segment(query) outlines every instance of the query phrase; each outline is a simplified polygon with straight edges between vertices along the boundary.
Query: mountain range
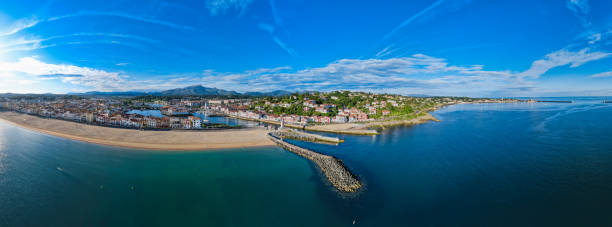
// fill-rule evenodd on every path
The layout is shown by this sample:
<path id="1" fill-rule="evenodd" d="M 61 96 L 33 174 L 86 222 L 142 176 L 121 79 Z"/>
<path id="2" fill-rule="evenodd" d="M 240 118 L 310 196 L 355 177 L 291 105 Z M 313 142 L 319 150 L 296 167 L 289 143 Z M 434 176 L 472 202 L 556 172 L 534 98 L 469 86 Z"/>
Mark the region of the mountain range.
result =
<path id="1" fill-rule="evenodd" d="M 164 96 L 181 96 L 185 95 L 202 96 L 281 96 L 293 93 L 288 91 L 279 90 L 268 92 L 252 92 L 240 93 L 235 91 L 231 91 L 222 89 L 205 87 L 201 85 L 195 85 L 182 88 L 177 88 L 168 90 L 151 92 L 137 91 L 113 92 L 100 92 L 96 91 L 81 93 L 69 93 L 75 95 L 83 95 L 106 96 L 141 96 L 145 95 Z"/>

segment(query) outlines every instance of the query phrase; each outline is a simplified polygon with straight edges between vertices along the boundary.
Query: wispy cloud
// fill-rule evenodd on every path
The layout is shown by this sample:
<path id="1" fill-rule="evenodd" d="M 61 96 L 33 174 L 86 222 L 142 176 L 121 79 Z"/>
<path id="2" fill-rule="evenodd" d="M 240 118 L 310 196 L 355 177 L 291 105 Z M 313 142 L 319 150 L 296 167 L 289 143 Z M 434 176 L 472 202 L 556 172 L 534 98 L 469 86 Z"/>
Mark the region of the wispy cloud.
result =
<path id="1" fill-rule="evenodd" d="M 269 2 L 272 14 L 274 21 L 277 26 L 283 26 L 283 22 L 279 14 L 278 10 L 276 6 L 275 0 L 269 0 Z"/>
<path id="2" fill-rule="evenodd" d="M 159 40 L 152 39 L 145 37 L 127 34 L 107 33 L 74 33 L 72 34 L 53 36 L 45 38 L 29 39 L 18 38 L 8 42 L 0 43 L 0 52 L 24 51 L 28 51 L 63 45 L 70 45 L 100 43 L 124 45 L 132 47 L 137 47 L 141 49 L 142 45 L 125 42 L 109 40 L 97 41 L 68 41 L 56 43 L 48 43 L 51 41 L 59 39 L 63 39 L 84 36 L 119 38 L 133 40 L 146 43 L 153 44 L 159 43 Z"/>
<path id="3" fill-rule="evenodd" d="M 291 56 L 293 57 L 297 56 L 297 52 L 278 36 L 284 31 L 286 34 L 286 30 L 283 25 L 283 22 L 279 14 L 274 0 L 270 0 L 269 2 L 274 21 L 274 24 L 262 23 L 263 22 L 258 23 L 258 29 L 268 32 L 271 36 L 273 41 L 282 49 Z"/>
<path id="4" fill-rule="evenodd" d="M 246 10 L 248 6 L 252 1 L 253 0 L 208 0 L 206 3 L 206 7 L 207 7 L 211 15 L 215 16 L 216 15 L 224 14 L 231 10 L 235 10 L 239 12 L 239 15 L 243 15 Z"/>
<path id="5" fill-rule="evenodd" d="M 274 33 L 275 29 L 276 28 L 272 25 L 264 23 L 258 23 L 258 28 L 271 34 Z"/>
<path id="6" fill-rule="evenodd" d="M 171 28 L 191 31 L 197 30 L 190 26 L 176 24 L 168 21 L 162 20 L 157 19 L 144 16 L 135 15 L 122 12 L 111 12 L 89 11 L 81 11 L 76 13 L 52 17 L 47 19 L 46 21 L 53 21 L 60 20 L 68 18 L 84 16 L 107 16 L 116 17 L 144 22 L 169 27 Z"/>
<path id="7" fill-rule="evenodd" d="M 437 7 L 445 1 L 446 0 L 438 0 L 421 11 L 420 11 L 410 17 L 404 21 L 390 32 L 385 35 L 382 39 L 381 41 L 384 41 L 388 39 L 392 36 L 397 32 L 411 23 Z"/>
<path id="8" fill-rule="evenodd" d="M 209 71 L 204 74 L 203 80 L 205 84 L 210 84 L 220 87 L 229 87 L 233 89 L 245 91 L 254 89 L 261 90 L 276 90 L 280 89 L 291 90 L 332 90 L 339 89 L 362 90 L 401 89 L 411 88 L 420 89 L 430 89 L 471 86 L 478 86 L 496 84 L 501 86 L 500 82 L 511 78 L 511 72 L 503 71 L 485 71 L 482 66 L 457 66 L 449 65 L 445 59 L 437 58 L 421 54 L 416 54 L 410 57 L 385 59 L 386 60 L 374 59 L 343 59 L 318 68 L 311 68 L 290 72 L 271 70 L 261 70 L 255 74 L 251 72 L 239 73 L 217 73 Z"/>
<path id="9" fill-rule="evenodd" d="M 396 49 L 392 49 L 394 45 L 395 44 L 391 44 L 383 49 L 377 53 L 375 55 L 376 58 L 381 58 L 386 56 L 394 52 L 395 50 Z"/>
<path id="10" fill-rule="evenodd" d="M 423 9 L 413 14 L 397 26 L 383 36 L 373 47 L 374 51 L 370 52 L 371 56 L 380 57 L 401 57 L 413 52 L 412 50 L 405 50 L 404 42 L 407 36 L 398 36 L 398 33 L 400 33 L 410 25 L 418 20 L 425 20 L 434 16 L 442 11 L 454 11 L 459 9 L 465 5 L 471 2 L 471 0 L 455 0 L 451 1 L 441 0 L 437 0 Z M 382 51 L 391 46 L 396 46 L 392 49 L 386 49 L 390 52 Z M 390 55 L 392 51 L 394 55 Z"/>
<path id="11" fill-rule="evenodd" d="M 596 78 L 608 77 L 612 77 L 612 71 L 608 71 L 606 72 L 598 73 L 591 76 L 591 77 Z"/>
<path id="12" fill-rule="evenodd" d="M 590 7 L 587 0 L 567 0 L 566 4 L 567 8 L 571 10 L 577 18 L 579 18 L 585 27 L 590 27 L 591 23 L 588 18 L 588 16 L 590 12 Z"/>
<path id="13" fill-rule="evenodd" d="M 585 48 L 578 51 L 571 51 L 564 49 L 547 54 L 543 59 L 538 60 L 534 61 L 529 69 L 519 74 L 519 78 L 537 78 L 539 77 L 551 69 L 561 66 L 569 65 L 569 67 L 574 68 L 584 64 L 588 62 L 597 60 L 609 57 L 612 53 L 597 51 L 590 51 L 590 48 Z"/>
<path id="14" fill-rule="evenodd" d="M 116 66 L 125 66 L 129 64 L 130 63 L 121 62 L 123 63 L 117 63 Z"/>
<path id="15" fill-rule="evenodd" d="M 258 23 L 257 26 L 261 30 L 268 32 L 272 38 L 273 41 L 282 49 L 288 54 L 293 57 L 297 56 L 297 52 L 279 38 L 279 30 L 285 30 L 282 26 L 282 22 L 276 11 L 276 6 L 274 6 L 274 1 L 270 1 L 270 3 L 274 17 L 274 19 L 275 25 L 270 24 L 266 23 Z"/>
<path id="16" fill-rule="evenodd" d="M 289 70 L 292 68 L 289 66 L 281 66 L 283 67 L 267 68 L 262 68 L 254 70 L 250 70 L 246 71 L 247 74 L 256 75 L 258 75 L 266 73 L 277 73 L 283 71 Z"/>
<path id="17" fill-rule="evenodd" d="M 171 22 L 152 18 L 144 16 L 140 16 L 121 12 L 109 12 L 87 11 L 80 11 L 80 12 L 47 18 L 48 19 L 38 19 L 34 18 L 28 19 L 20 19 L 15 22 L 10 26 L 4 30 L 0 30 L 0 37 L 5 36 L 10 36 L 19 33 L 19 32 L 38 25 L 44 22 L 50 22 L 69 18 L 85 16 L 104 16 L 117 17 L 127 19 L 164 26 L 176 29 L 192 31 L 197 30 L 190 26 L 176 24 Z"/>
<path id="18" fill-rule="evenodd" d="M 8 30 L 1 31 L 0 29 L 0 37 L 5 36 L 9 36 L 17 33 L 21 31 L 34 26 L 38 24 L 40 20 L 34 19 L 22 19 L 15 22 L 9 28 L 5 28 Z"/>
<path id="19" fill-rule="evenodd" d="M 46 74 L 38 75 L 38 77 L 43 78 L 47 78 L 51 79 L 58 78 L 62 78 L 79 77 L 83 77 L 83 75 L 77 74 L 65 74 L 58 73 L 54 74 Z"/>
<path id="20" fill-rule="evenodd" d="M 297 56 L 297 54 L 294 49 L 289 47 L 276 36 L 273 36 L 273 40 L 286 52 L 291 56 L 293 57 Z"/>

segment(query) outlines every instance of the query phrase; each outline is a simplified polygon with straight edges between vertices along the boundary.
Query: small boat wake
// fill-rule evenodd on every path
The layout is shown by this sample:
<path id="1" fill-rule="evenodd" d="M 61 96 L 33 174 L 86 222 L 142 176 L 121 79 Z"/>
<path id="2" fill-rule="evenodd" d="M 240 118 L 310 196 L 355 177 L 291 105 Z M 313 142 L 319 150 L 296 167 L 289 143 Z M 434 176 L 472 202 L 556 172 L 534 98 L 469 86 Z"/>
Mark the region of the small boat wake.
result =
<path id="1" fill-rule="evenodd" d="M 553 121 L 563 117 L 567 115 L 583 112 L 599 109 L 610 107 L 612 106 L 608 105 L 594 104 L 596 105 L 583 105 L 572 108 L 567 109 L 564 111 L 555 113 L 555 114 L 551 116 L 546 118 L 539 124 L 533 128 L 534 130 L 539 131 L 546 132 L 547 130 L 546 128 L 547 124 Z"/>

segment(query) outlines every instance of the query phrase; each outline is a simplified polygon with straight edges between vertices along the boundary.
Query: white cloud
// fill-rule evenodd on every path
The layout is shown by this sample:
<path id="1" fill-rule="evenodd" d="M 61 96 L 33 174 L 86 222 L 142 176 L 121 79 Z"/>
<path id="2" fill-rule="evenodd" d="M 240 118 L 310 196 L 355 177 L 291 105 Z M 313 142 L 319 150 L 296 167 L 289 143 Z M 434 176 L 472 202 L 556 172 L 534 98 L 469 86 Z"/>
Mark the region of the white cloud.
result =
<path id="1" fill-rule="evenodd" d="M 396 45 L 392 44 L 386 47 L 382 50 L 375 54 L 376 59 L 377 58 L 381 58 L 386 56 L 394 52 L 395 52 L 396 49 L 391 49 Z"/>
<path id="2" fill-rule="evenodd" d="M 134 15 L 126 13 L 118 12 L 109 12 L 87 11 L 80 11 L 80 12 L 47 18 L 48 19 L 40 19 L 30 18 L 22 19 L 18 20 L 3 30 L 0 30 L 0 37 L 13 35 L 21 31 L 35 26 L 43 22 L 47 22 L 82 16 L 105 16 L 116 17 L 154 24 L 168 27 L 176 29 L 187 30 L 192 31 L 197 29 L 190 26 L 176 24 L 168 21 L 142 16 Z"/>
<path id="3" fill-rule="evenodd" d="M 47 19 L 46 21 L 54 21 L 69 18 L 83 16 L 107 16 L 116 17 L 154 24 L 168 27 L 176 29 L 187 30 L 192 31 L 197 29 L 190 26 L 176 24 L 168 21 L 162 20 L 157 19 L 149 17 L 136 15 L 120 12 L 110 12 L 88 11 L 80 11 L 76 13 L 53 17 Z"/>
<path id="4" fill-rule="evenodd" d="M 608 71 L 606 72 L 598 73 L 591 76 L 591 77 L 595 78 L 608 77 L 612 77 L 612 71 Z"/>
<path id="5" fill-rule="evenodd" d="M 410 57 L 385 59 L 368 59 L 364 60 L 356 59 L 343 59 L 318 68 L 311 68 L 290 72 L 275 70 L 257 70 L 261 73 L 252 73 L 253 71 L 242 73 L 218 73 L 211 71 L 205 71 L 203 80 L 205 84 L 242 91 L 261 90 L 330 90 L 341 89 L 364 90 L 397 89 L 401 88 L 428 89 L 474 86 L 502 86 L 504 81 L 511 79 L 511 73 L 507 71 L 486 71 L 479 65 L 463 67 L 449 65 L 445 59 L 437 58 L 421 54 L 416 54 Z"/>
<path id="6" fill-rule="evenodd" d="M 283 22 L 279 14 L 274 0 L 269 0 L 270 7 L 272 14 L 274 20 L 276 25 L 282 27 L 283 23 Z"/>
<path id="7" fill-rule="evenodd" d="M 5 30 L 4 31 L 0 31 L 0 37 L 5 36 L 7 36 L 15 34 L 23 30 L 34 26 L 39 23 L 39 20 L 35 19 L 22 19 L 15 22 Z"/>
<path id="8" fill-rule="evenodd" d="M 590 44 L 594 44 L 598 42 L 602 39 L 602 34 L 600 33 L 595 33 L 591 35 L 588 38 L 588 43 Z"/>
<path id="9" fill-rule="evenodd" d="M 421 11 L 420 11 L 410 17 L 403 22 L 392 30 L 392 31 L 388 33 L 383 37 L 382 41 L 389 39 L 392 36 L 397 32 L 425 14 L 434 9 L 444 2 L 444 0 L 438 0 Z"/>
<path id="10" fill-rule="evenodd" d="M 264 23 L 259 23 L 258 25 L 259 29 L 266 31 L 271 34 L 274 33 L 275 29 L 276 28 L 272 25 Z"/>
<path id="11" fill-rule="evenodd" d="M 25 57 L 13 62 L 0 61 L 0 91 L 23 92 L 30 92 L 43 93 L 48 91 L 32 89 L 29 85 L 43 82 L 49 80 L 59 80 L 60 82 L 75 86 L 68 86 L 71 90 L 66 88 L 58 90 L 71 91 L 120 91 L 143 90 L 161 90 L 187 86 L 202 83 L 201 75 L 187 75 L 179 76 L 175 75 L 161 76 L 157 76 L 152 79 L 134 79 L 122 73 L 103 70 L 66 64 L 53 64 L 44 62 L 35 57 Z M 267 72 L 280 71 L 286 69 L 286 66 L 268 70 L 261 70 L 261 72 Z"/>
<path id="12" fill-rule="evenodd" d="M 252 1 L 253 0 L 209 0 L 206 2 L 206 6 L 209 10 L 210 14 L 214 16 L 217 15 L 224 14 L 231 10 L 237 10 L 241 16 L 243 14 L 248 6 Z"/>
<path id="13" fill-rule="evenodd" d="M 27 58 L 22 58 L 15 62 L 0 62 L 0 77 L 4 78 L 19 78 L 21 74 L 26 77 L 31 76 L 36 76 L 40 80 L 51 78 L 56 78 L 61 79 L 62 82 L 77 85 L 79 85 L 98 90 L 113 90 L 119 88 L 124 81 L 125 83 L 125 77 L 115 72 L 108 72 L 103 70 L 99 70 L 86 67 L 80 67 L 72 65 L 60 64 L 51 64 L 43 62 L 33 57 L 25 57 Z"/>
<path id="14" fill-rule="evenodd" d="M 519 74 L 519 77 L 524 78 L 538 78 L 549 70 L 556 67 L 568 65 L 572 68 L 574 68 L 591 61 L 593 61 L 605 58 L 611 55 L 612 53 L 597 51 L 591 52 L 589 48 L 585 48 L 578 51 L 571 51 L 564 49 L 547 54 L 543 59 L 538 60 L 534 61 L 529 69 Z"/>
<path id="15" fill-rule="evenodd" d="M 278 36 L 273 36 L 273 39 L 278 46 L 280 47 L 291 56 L 293 57 L 297 56 L 297 55 L 296 51 L 292 48 L 291 48 L 277 37 Z"/>
<path id="16" fill-rule="evenodd" d="M 4 52 L 25 51 L 41 49 L 61 45 L 71 45 L 95 43 L 100 43 L 115 44 L 136 47 L 142 47 L 141 45 L 128 43 L 120 41 L 112 40 L 81 41 L 73 41 L 54 43 L 49 42 L 54 40 L 84 36 L 127 39 L 150 44 L 155 44 L 160 42 L 159 40 L 151 39 L 146 37 L 128 34 L 108 33 L 75 33 L 64 35 L 52 36 L 45 38 L 28 39 L 20 38 L 13 39 L 7 42 L 0 43 L 0 52 Z"/>
<path id="17" fill-rule="evenodd" d="M 579 18 L 585 27 L 587 27 L 591 25 L 590 21 L 588 19 L 588 15 L 590 12 L 590 7 L 587 0 L 567 0 L 566 4 L 567 8 L 571 10 L 574 14 L 575 16 Z"/>

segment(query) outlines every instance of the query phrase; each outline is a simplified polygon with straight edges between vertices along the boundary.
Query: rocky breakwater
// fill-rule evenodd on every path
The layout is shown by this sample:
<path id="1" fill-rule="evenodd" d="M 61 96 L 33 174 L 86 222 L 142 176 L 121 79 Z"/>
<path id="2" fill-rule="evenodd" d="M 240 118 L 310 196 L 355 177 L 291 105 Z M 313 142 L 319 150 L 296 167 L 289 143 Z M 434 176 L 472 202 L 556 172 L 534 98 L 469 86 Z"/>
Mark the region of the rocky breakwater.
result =
<path id="1" fill-rule="evenodd" d="M 337 137 L 331 137 L 314 134 L 312 134 L 290 129 L 283 129 L 270 133 L 273 135 L 279 138 L 281 138 L 285 139 L 285 138 L 298 140 L 310 142 L 315 142 L 332 143 L 336 144 L 338 143 L 345 142 Z"/>
<path id="2" fill-rule="evenodd" d="M 362 185 L 352 173 L 343 165 L 342 161 L 332 156 L 322 154 L 303 148 L 291 144 L 284 141 L 272 133 L 269 133 L 269 138 L 278 145 L 283 148 L 297 154 L 314 162 L 322 171 L 326 177 L 336 189 L 342 192 L 356 192 Z"/>

